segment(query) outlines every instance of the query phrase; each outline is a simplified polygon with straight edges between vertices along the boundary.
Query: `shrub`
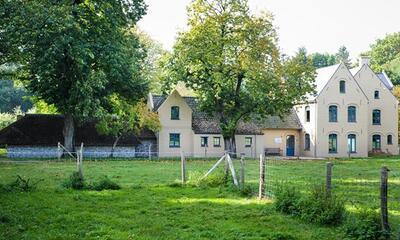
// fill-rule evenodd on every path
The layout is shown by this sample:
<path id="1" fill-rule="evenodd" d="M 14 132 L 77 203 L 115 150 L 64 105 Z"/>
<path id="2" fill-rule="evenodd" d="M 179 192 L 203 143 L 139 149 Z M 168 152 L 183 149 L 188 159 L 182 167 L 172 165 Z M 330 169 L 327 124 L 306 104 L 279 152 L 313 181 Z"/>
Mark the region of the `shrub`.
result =
<path id="1" fill-rule="evenodd" d="M 350 238 L 360 240 L 381 240 L 388 239 L 389 233 L 382 230 L 379 214 L 375 211 L 368 210 L 364 210 L 358 214 L 350 215 L 347 218 L 343 227 L 345 234 Z"/>
<path id="2" fill-rule="evenodd" d="M 3 191 L 8 192 L 16 191 L 21 192 L 30 192 L 36 190 L 37 186 L 39 182 L 43 181 L 43 179 L 37 180 L 39 181 L 34 181 L 29 178 L 27 179 L 22 178 L 21 176 L 17 175 L 17 176 L 16 180 L 8 184 L 4 185 L 0 185 L 0 189 Z"/>
<path id="3" fill-rule="evenodd" d="M 337 225 L 341 223 L 344 219 L 345 213 L 345 206 L 344 201 L 333 194 L 329 195 L 327 194 L 323 185 L 321 186 L 315 186 L 311 194 L 301 200 L 300 206 L 301 204 L 301 218 L 307 221 L 323 225 Z"/>
<path id="4" fill-rule="evenodd" d="M 81 178 L 79 172 L 73 172 L 67 180 L 63 183 L 63 187 L 68 188 L 77 189 L 75 190 L 80 190 L 85 188 L 85 183 L 83 178 Z"/>
<path id="5" fill-rule="evenodd" d="M 90 189 L 97 191 L 108 190 L 118 190 L 122 188 L 116 183 L 111 180 L 106 176 L 99 181 L 100 182 L 95 182 L 91 187 L 90 185 Z"/>
<path id="6" fill-rule="evenodd" d="M 292 215 L 299 215 L 300 211 L 300 207 L 301 193 L 294 187 L 289 184 L 291 183 L 286 183 L 278 186 L 277 190 L 275 194 L 275 199 L 274 206 L 276 210 L 282 213 Z"/>

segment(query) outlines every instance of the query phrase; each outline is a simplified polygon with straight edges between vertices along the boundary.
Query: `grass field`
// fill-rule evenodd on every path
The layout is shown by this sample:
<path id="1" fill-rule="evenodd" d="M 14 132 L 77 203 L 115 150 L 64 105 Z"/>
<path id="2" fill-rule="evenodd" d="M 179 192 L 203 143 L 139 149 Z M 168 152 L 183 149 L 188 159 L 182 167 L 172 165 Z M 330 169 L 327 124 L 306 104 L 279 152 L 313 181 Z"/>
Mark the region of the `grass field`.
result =
<path id="1" fill-rule="evenodd" d="M 28 193 L 0 192 L 0 239 L 7 239 L 343 239 L 342 230 L 338 227 L 322 227 L 274 212 L 271 200 L 258 200 L 254 197 L 243 197 L 231 188 L 221 187 L 216 188 L 187 186 L 181 187 L 174 184 L 180 176 L 180 163 L 176 161 L 110 161 L 84 162 L 85 177 L 89 182 L 94 181 L 105 175 L 122 186 L 122 190 L 97 192 L 88 190 L 80 191 L 63 189 L 60 184 L 77 168 L 73 162 L 50 163 L 46 161 L 38 163 L 0 163 L 0 184 L 5 184 L 15 180 L 17 174 L 35 180 L 43 179 L 36 191 Z M 356 211 L 361 208 L 375 208 L 379 206 L 379 170 L 384 164 L 390 168 L 389 199 L 390 221 L 394 230 L 399 231 L 400 215 L 400 160 L 393 158 L 377 159 L 341 160 L 334 160 L 333 186 L 335 192 L 346 198 L 348 211 Z M 278 183 L 293 184 L 303 191 L 309 191 L 311 185 L 324 183 L 325 161 L 289 161 L 277 160 L 268 162 L 267 171 L 267 189 L 272 195 Z M 246 183 L 256 190 L 258 175 L 258 161 L 248 160 L 246 164 Z M 205 172 L 216 160 L 198 161 L 188 161 L 189 176 Z"/>

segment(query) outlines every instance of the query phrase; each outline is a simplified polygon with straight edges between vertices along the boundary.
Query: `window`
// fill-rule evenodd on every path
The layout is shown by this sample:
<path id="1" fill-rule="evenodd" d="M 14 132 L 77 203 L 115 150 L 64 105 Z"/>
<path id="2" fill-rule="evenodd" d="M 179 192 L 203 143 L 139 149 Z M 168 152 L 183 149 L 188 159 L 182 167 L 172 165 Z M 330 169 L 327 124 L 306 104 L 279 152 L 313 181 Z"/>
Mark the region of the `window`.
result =
<path id="1" fill-rule="evenodd" d="M 348 137 L 348 149 L 349 153 L 356 153 L 356 135 L 354 134 L 349 134 Z"/>
<path id="2" fill-rule="evenodd" d="M 306 107 L 305 108 L 306 122 L 310 122 L 310 107 L 308 106 Z"/>
<path id="3" fill-rule="evenodd" d="M 252 137 L 245 137 L 245 147 L 251 147 L 252 145 Z"/>
<path id="4" fill-rule="evenodd" d="M 392 135 L 388 135 L 387 138 L 387 143 L 388 145 L 392 145 L 393 143 L 393 139 Z"/>
<path id="5" fill-rule="evenodd" d="M 340 91 L 340 93 L 345 93 L 346 91 L 346 87 L 345 83 L 346 85 L 345 81 L 340 81 L 340 87 L 339 85 Z"/>
<path id="6" fill-rule="evenodd" d="M 179 120 L 179 107 L 177 106 L 172 106 L 171 109 L 171 120 Z"/>
<path id="7" fill-rule="evenodd" d="M 381 111 L 376 109 L 374 109 L 372 115 L 373 125 L 380 125 L 381 123 Z"/>
<path id="8" fill-rule="evenodd" d="M 379 99 L 380 98 L 380 94 L 379 91 L 375 91 L 374 94 L 374 99 Z"/>
<path id="9" fill-rule="evenodd" d="M 214 137 L 213 140 L 213 146 L 216 147 L 220 147 L 221 145 L 221 138 L 219 137 Z"/>
<path id="10" fill-rule="evenodd" d="M 380 150 L 381 148 L 381 136 L 379 135 L 373 135 L 372 138 L 372 146 L 373 150 Z"/>
<path id="11" fill-rule="evenodd" d="M 208 147 L 208 137 L 201 137 L 201 147 Z"/>
<path id="12" fill-rule="evenodd" d="M 310 134 L 305 134 L 305 144 L 304 149 L 305 151 L 309 151 L 310 149 L 311 142 L 310 138 Z"/>
<path id="13" fill-rule="evenodd" d="M 354 106 L 349 106 L 348 109 L 348 122 L 356 122 L 356 107 Z"/>
<path id="14" fill-rule="evenodd" d="M 337 134 L 330 134 L 329 137 L 329 153 L 337 153 Z"/>
<path id="15" fill-rule="evenodd" d="M 337 122 L 337 106 L 329 106 L 329 122 Z"/>
<path id="16" fill-rule="evenodd" d="M 180 146 L 180 134 L 175 133 L 171 133 L 170 136 L 169 147 L 172 148 L 179 148 Z"/>

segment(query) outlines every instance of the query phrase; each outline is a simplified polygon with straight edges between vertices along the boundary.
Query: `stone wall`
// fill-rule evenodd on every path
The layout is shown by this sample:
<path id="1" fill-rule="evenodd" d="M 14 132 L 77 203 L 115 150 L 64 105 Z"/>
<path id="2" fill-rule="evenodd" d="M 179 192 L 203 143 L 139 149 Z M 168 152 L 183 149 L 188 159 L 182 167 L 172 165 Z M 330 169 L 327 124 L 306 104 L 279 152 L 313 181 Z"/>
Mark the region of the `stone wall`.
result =
<path id="1" fill-rule="evenodd" d="M 7 156 L 10 158 L 57 158 L 58 156 L 58 150 L 57 146 L 53 147 L 49 147 L 29 146 L 8 146 L 7 149 Z"/>

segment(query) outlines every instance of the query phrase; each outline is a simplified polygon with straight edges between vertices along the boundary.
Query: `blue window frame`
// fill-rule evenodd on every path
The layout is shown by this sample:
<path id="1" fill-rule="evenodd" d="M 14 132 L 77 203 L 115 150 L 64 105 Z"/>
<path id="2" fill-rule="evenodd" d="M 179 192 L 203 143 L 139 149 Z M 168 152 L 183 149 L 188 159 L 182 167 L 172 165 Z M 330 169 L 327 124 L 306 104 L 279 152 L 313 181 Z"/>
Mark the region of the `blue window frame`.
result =
<path id="1" fill-rule="evenodd" d="M 356 107 L 354 106 L 349 106 L 348 109 L 348 122 L 356 122 Z"/>
<path id="2" fill-rule="evenodd" d="M 380 125 L 381 123 L 381 111 L 377 109 L 375 109 L 374 111 L 373 109 L 372 118 L 372 124 L 375 125 Z"/>
<path id="3" fill-rule="evenodd" d="M 379 91 L 374 91 L 374 99 L 379 99 L 380 98 L 380 94 Z"/>
<path id="4" fill-rule="evenodd" d="M 329 122 L 337 122 L 337 106 L 329 106 Z"/>
<path id="5" fill-rule="evenodd" d="M 180 134 L 176 133 L 170 133 L 169 136 L 169 147 L 172 148 L 179 148 L 180 146 Z"/>
<path id="6" fill-rule="evenodd" d="M 349 134 L 348 137 L 348 149 L 349 153 L 356 153 L 356 135 L 354 134 Z"/>
<path id="7" fill-rule="evenodd" d="M 329 153 L 337 153 L 337 134 L 329 134 Z"/>
<path id="8" fill-rule="evenodd" d="M 339 87 L 340 93 L 345 93 L 346 91 L 346 82 L 342 80 L 342 82 L 341 80 L 339 84 L 340 86 Z"/>
<path id="9" fill-rule="evenodd" d="M 381 150 L 381 136 L 379 135 L 373 135 L 372 138 L 372 146 L 373 150 Z"/>
<path id="10" fill-rule="evenodd" d="M 179 107 L 177 106 L 172 106 L 171 109 L 171 120 L 179 120 Z"/>

